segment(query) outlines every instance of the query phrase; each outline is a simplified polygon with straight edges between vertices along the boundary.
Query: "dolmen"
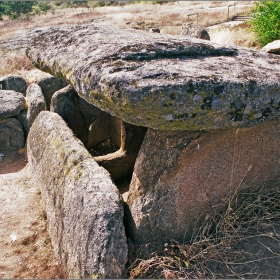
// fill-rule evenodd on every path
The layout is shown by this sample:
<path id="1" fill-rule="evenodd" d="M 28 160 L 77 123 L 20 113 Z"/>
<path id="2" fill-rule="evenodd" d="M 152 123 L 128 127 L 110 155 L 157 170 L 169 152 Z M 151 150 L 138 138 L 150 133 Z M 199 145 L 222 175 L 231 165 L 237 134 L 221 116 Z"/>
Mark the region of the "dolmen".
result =
<path id="1" fill-rule="evenodd" d="M 78 105 L 77 96 L 98 109 L 95 125 L 86 126 L 101 132 L 84 136 L 84 145 L 110 136 L 120 150 L 103 155 L 103 161 L 111 168 L 110 159 L 116 161 L 126 156 L 126 145 L 120 143 L 137 143 L 132 177 L 125 208 L 120 196 L 112 195 L 117 191 L 105 169 L 99 169 L 97 165 L 98 159 L 91 158 L 85 149 L 79 150 L 83 143 L 79 140 L 73 140 L 74 135 L 67 129 L 59 127 L 66 123 L 59 116 L 60 107 L 56 106 L 52 113 L 41 112 L 35 121 L 36 125 L 31 128 L 28 146 L 31 155 L 30 164 L 42 186 L 42 194 L 50 222 L 50 231 L 55 250 L 62 259 L 70 277 L 122 277 L 125 269 L 126 237 L 136 245 L 147 245 L 150 251 L 162 249 L 169 240 L 185 241 L 191 236 L 193 228 L 210 214 L 215 206 L 230 198 L 238 188 L 273 184 L 280 176 L 280 124 L 279 120 L 280 100 L 280 71 L 279 56 L 235 46 L 218 45 L 209 41 L 180 36 L 174 36 L 122 28 L 88 25 L 50 27 L 31 39 L 26 54 L 36 67 L 68 82 L 70 87 L 62 93 L 73 101 L 73 111 Z M 104 257 L 104 248 L 111 250 L 112 260 L 110 264 Z M 95 244 L 94 237 L 103 234 L 108 237 Z M 112 250 L 121 251 L 120 243 L 123 251 L 118 259 Z M 125 225 L 121 222 L 124 209 Z M 117 238 L 110 239 L 115 231 Z M 82 179 L 88 174 L 90 180 Z M 118 171 L 113 175 L 118 179 Z"/>

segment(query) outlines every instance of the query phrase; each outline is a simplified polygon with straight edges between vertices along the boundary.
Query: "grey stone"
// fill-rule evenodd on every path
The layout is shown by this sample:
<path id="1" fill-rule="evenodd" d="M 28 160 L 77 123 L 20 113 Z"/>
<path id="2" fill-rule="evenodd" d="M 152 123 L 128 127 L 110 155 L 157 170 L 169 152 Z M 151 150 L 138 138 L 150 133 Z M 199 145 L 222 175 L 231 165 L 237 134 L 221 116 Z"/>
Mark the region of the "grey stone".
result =
<path id="1" fill-rule="evenodd" d="M 207 31 L 199 25 L 197 24 L 192 23 L 188 23 L 183 25 L 182 24 L 181 31 L 180 35 L 182 36 L 186 36 L 190 37 L 195 38 L 206 40 L 210 40 L 210 37 Z"/>
<path id="2" fill-rule="evenodd" d="M 27 85 L 25 79 L 19 76 L 9 76 L 1 78 L 0 79 L 0 84 L 4 90 L 11 90 L 25 94 L 26 93 Z"/>
<path id="3" fill-rule="evenodd" d="M 135 126 L 124 122 L 122 120 L 112 116 L 107 117 L 107 123 L 104 122 L 103 125 L 108 124 L 108 140 L 110 140 L 108 144 L 104 143 L 110 146 L 112 142 L 116 148 L 120 148 L 116 151 L 99 156 L 95 156 L 95 159 L 100 166 L 102 166 L 108 170 L 113 180 L 117 180 L 123 178 L 132 174 L 135 162 L 137 156 L 144 138 L 147 129 L 144 127 Z M 104 132 L 104 127 L 100 128 L 100 130 Z"/>
<path id="4" fill-rule="evenodd" d="M 260 50 L 263 51 L 264 51 L 268 53 L 278 54 L 279 56 L 280 52 L 280 40 L 276 40 L 274 41 L 270 43 L 269 43 Z"/>
<path id="5" fill-rule="evenodd" d="M 110 115 L 107 113 L 103 112 L 97 119 L 93 121 L 89 128 L 88 138 L 87 145 L 88 148 L 92 148 L 102 142 L 108 139 L 109 135 L 110 135 L 109 131 L 110 121 Z"/>
<path id="6" fill-rule="evenodd" d="M 4 119 L 18 115 L 21 110 L 25 109 L 27 105 L 25 99 L 24 95 L 21 93 L 10 90 L 0 90 L 0 120 Z"/>
<path id="7" fill-rule="evenodd" d="M 52 77 L 48 77 L 41 79 L 38 83 L 38 84 L 41 88 L 45 98 L 48 110 L 50 109 L 50 105 L 52 96 L 55 92 L 67 86 L 68 84 L 66 81 L 58 77 L 54 77 L 54 76 Z"/>
<path id="8" fill-rule="evenodd" d="M 27 138 L 29 130 L 29 127 L 27 119 L 27 110 L 22 110 L 15 118 L 19 121 L 22 127 L 24 133 L 25 139 Z"/>
<path id="9" fill-rule="evenodd" d="M 6 118 L 8 119 L 4 119 L 0 120 L 0 143 L 1 151 L 2 153 L 5 149 L 12 150 L 18 150 L 24 147 L 25 143 L 24 134 L 20 123 L 17 119 L 13 118 Z"/>
<path id="10" fill-rule="evenodd" d="M 29 133 L 27 147 L 29 166 L 36 181 L 41 188 L 42 198 L 47 213 L 49 224 L 49 231 L 54 249 L 60 258 L 68 273 L 68 278 L 120 278 L 124 277 L 125 264 L 127 260 L 127 245 L 123 222 L 123 202 L 120 195 L 109 174 L 104 168 L 100 167 L 85 148 L 81 141 L 74 137 L 72 132 L 62 118 L 56 113 L 45 111 L 38 115 Z"/>
<path id="11" fill-rule="evenodd" d="M 26 98 L 28 102 L 28 108 L 26 114 L 23 112 L 20 115 L 18 119 L 20 120 L 25 118 L 23 117 L 26 115 L 26 121 L 22 120 L 22 125 L 24 129 L 25 135 L 27 136 L 30 129 L 34 121 L 38 115 L 41 111 L 47 110 L 45 99 L 40 86 L 37 84 L 32 83 L 27 89 L 26 94 Z"/>
<path id="12" fill-rule="evenodd" d="M 84 98 L 79 98 L 79 105 L 80 111 L 85 121 L 87 130 L 88 130 L 93 121 L 94 121 L 101 116 L 101 114 L 105 113 L 103 111 L 97 107 L 83 99 Z"/>
<path id="13" fill-rule="evenodd" d="M 264 104 L 263 100 L 267 98 L 274 100 L 279 95 L 280 87 L 280 68 L 278 56 L 235 46 L 234 47 L 219 45 L 209 41 L 186 37 L 144 32 L 139 30 L 129 29 L 119 29 L 115 27 L 97 27 L 90 25 L 78 26 L 51 27 L 43 31 L 36 37 L 32 38 L 27 49 L 27 54 L 33 64 L 42 70 L 64 78 L 71 83 L 80 96 L 101 109 L 131 124 L 164 130 L 222 129 L 236 127 L 249 127 L 274 118 L 279 115 L 279 105 Z M 248 103 L 253 106 L 248 115 L 243 112 Z M 212 103 L 215 98 L 222 101 L 215 102 L 213 108 Z M 195 95 L 200 97 L 193 101 Z M 240 102 L 241 106 L 234 106 Z"/>
<path id="14" fill-rule="evenodd" d="M 247 187 L 253 189 L 260 186 L 273 186 L 272 182 L 279 182 L 280 176 L 279 162 L 280 154 L 279 140 L 280 134 L 280 123 L 278 119 L 252 127 L 224 130 L 196 131 L 161 131 L 149 129 L 139 152 L 135 165 L 127 202 L 129 210 L 127 215 L 128 219 L 127 226 L 128 235 L 137 245 L 150 244 L 152 250 L 158 250 L 163 249 L 163 244 L 169 240 L 186 241 L 191 235 L 195 226 L 199 226 L 201 221 L 213 212 L 212 207 L 219 205 L 224 200 L 229 199 L 238 188 Z"/>
<path id="15" fill-rule="evenodd" d="M 149 31 L 151 33 L 160 33 L 160 29 L 158 28 L 150 28 Z"/>
<path id="16" fill-rule="evenodd" d="M 57 113 L 63 118 L 71 129 L 72 129 L 78 139 L 79 138 L 86 145 L 88 133 L 85 121 L 80 111 L 79 102 L 80 97 L 78 95 L 71 85 L 70 85 L 56 92 L 55 93 L 52 98 L 50 107 L 50 111 Z"/>
<path id="17" fill-rule="evenodd" d="M 27 89 L 26 94 L 26 98 L 28 106 L 27 110 L 22 110 L 16 117 L 20 122 L 22 126 L 24 132 L 25 138 L 27 137 L 30 129 L 35 119 L 40 112 L 44 110 L 47 110 L 45 99 L 40 86 L 37 84 L 31 84 Z"/>

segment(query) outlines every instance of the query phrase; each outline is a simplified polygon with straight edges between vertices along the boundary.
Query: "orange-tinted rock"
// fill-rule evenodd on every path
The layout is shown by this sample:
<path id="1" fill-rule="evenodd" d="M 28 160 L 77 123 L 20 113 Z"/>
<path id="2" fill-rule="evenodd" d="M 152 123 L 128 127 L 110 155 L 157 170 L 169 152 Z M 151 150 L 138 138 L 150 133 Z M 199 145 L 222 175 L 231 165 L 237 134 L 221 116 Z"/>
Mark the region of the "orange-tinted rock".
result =
<path id="1" fill-rule="evenodd" d="M 280 123 L 278 119 L 250 128 L 208 131 L 160 131 L 149 129 L 147 133 L 137 159 L 129 192 L 128 202 L 129 212 L 129 234 L 136 244 L 145 244 L 150 243 L 155 245 L 152 249 L 158 249 L 163 244 L 170 239 L 182 241 L 190 235 L 194 226 L 199 218 L 203 218 L 212 211 L 212 207 L 220 203 L 225 199 L 229 198 L 240 185 L 254 187 L 271 182 L 280 176 L 280 148 L 279 144 L 280 134 Z"/>

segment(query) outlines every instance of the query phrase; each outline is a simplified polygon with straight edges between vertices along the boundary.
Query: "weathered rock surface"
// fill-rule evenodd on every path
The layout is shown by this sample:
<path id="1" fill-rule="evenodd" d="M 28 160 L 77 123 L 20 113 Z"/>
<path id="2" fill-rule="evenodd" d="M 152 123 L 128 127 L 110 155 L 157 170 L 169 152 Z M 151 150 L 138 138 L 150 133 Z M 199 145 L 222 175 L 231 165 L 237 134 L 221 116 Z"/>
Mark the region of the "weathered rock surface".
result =
<path id="1" fill-rule="evenodd" d="M 4 90 L 11 90 L 25 94 L 26 93 L 27 85 L 25 79 L 20 76 L 8 76 L 0 79 L 0 84 Z"/>
<path id="2" fill-rule="evenodd" d="M 117 189 L 106 170 L 98 165 L 80 141 L 74 137 L 73 133 L 59 115 L 51 112 L 44 111 L 38 115 L 30 131 L 27 144 L 27 150 L 30 167 L 34 174 L 34 178 L 41 186 L 42 197 L 46 210 L 49 222 L 49 230 L 55 252 L 58 254 L 67 270 L 69 278 L 122 278 L 127 258 L 127 245 L 123 222 L 123 202 Z"/>
<path id="3" fill-rule="evenodd" d="M 280 68 L 278 56 L 243 48 L 224 46 L 203 40 L 185 37 L 143 32 L 138 30 L 130 29 L 118 29 L 114 27 L 97 27 L 90 25 L 80 26 L 51 27 L 32 39 L 27 49 L 27 55 L 35 66 L 54 75 L 68 80 L 74 87 L 80 96 L 102 109 L 126 122 L 141 126 L 164 130 L 211 129 L 252 126 L 271 119 L 279 114 Z"/>
<path id="4" fill-rule="evenodd" d="M 181 29 L 181 33 L 179 34 L 182 36 L 189 36 L 189 37 L 201 39 L 206 40 L 210 40 L 210 37 L 207 31 L 199 25 L 197 24 L 191 23 L 186 24 L 182 25 Z"/>
<path id="5" fill-rule="evenodd" d="M 100 118 L 102 114 L 108 114 L 81 98 L 79 96 L 73 87 L 71 85 L 59 90 L 53 94 L 50 107 L 50 111 L 58 113 L 67 123 L 68 125 L 73 131 L 78 138 L 89 148 L 93 146 L 91 134 L 92 128 L 91 130 L 92 123 L 96 121 Z M 106 124 L 101 124 L 100 128 L 106 126 Z"/>
<path id="6" fill-rule="evenodd" d="M 8 118 L 6 119 L 0 120 L 0 144 L 1 150 L 8 149 L 14 150 L 18 150 L 24 147 L 25 143 L 24 134 L 20 123 L 17 119 L 13 118 Z"/>
<path id="7" fill-rule="evenodd" d="M 112 116 L 109 116 L 108 123 L 108 132 L 110 137 L 110 141 L 116 146 L 120 148 L 117 151 L 109 153 L 105 155 L 94 157 L 100 166 L 102 166 L 108 170 L 114 180 L 117 180 L 132 174 L 135 162 L 146 132 L 147 128 L 143 127 L 136 126 L 123 122 L 122 120 Z"/>
<path id="8" fill-rule="evenodd" d="M 48 110 L 50 110 L 50 107 L 51 99 L 54 93 L 59 90 L 67 86 L 69 84 L 64 80 L 63 80 L 58 77 L 48 77 L 41 79 L 38 83 L 38 84 L 41 88 L 45 98 Z"/>
<path id="9" fill-rule="evenodd" d="M 27 119 L 27 110 L 21 110 L 23 111 L 19 111 L 21 112 L 16 116 L 15 117 L 20 123 L 22 127 L 24 134 L 25 138 L 27 138 L 29 130 L 29 127 Z"/>
<path id="10" fill-rule="evenodd" d="M 23 122 L 24 132 L 25 130 L 26 135 L 27 135 L 34 121 L 38 115 L 41 111 L 47 110 L 46 102 L 40 86 L 38 84 L 32 83 L 27 89 L 26 94 L 26 98 L 28 102 L 28 107 L 26 115 L 26 118 L 27 128 L 24 124 L 26 122 Z"/>
<path id="11" fill-rule="evenodd" d="M 25 109 L 26 105 L 25 102 L 25 98 L 23 94 L 21 93 L 10 90 L 0 90 L 0 120 L 4 119 L 18 115 L 21 110 Z"/>
<path id="12" fill-rule="evenodd" d="M 26 94 L 26 98 L 28 105 L 28 106 L 27 110 L 22 110 L 16 117 L 20 122 L 22 126 L 24 133 L 25 137 L 27 137 L 30 129 L 35 119 L 41 111 L 47 110 L 45 99 L 40 86 L 38 84 L 32 83 L 27 89 Z"/>
<path id="13" fill-rule="evenodd" d="M 107 140 L 110 135 L 110 127 L 111 119 L 109 114 L 105 112 L 103 112 L 97 119 L 92 122 L 89 128 L 87 146 L 88 148 L 92 148 L 102 142 L 106 140 Z M 120 145 L 117 146 L 120 147 Z"/>
<path id="14" fill-rule="evenodd" d="M 280 52 L 280 40 L 276 40 L 268 44 L 261 49 L 261 51 L 264 51 L 268 53 L 278 54 L 279 56 Z"/>
<path id="15" fill-rule="evenodd" d="M 128 198 L 129 216 L 129 236 L 138 244 L 154 244 L 154 249 L 159 249 L 164 243 L 170 239 L 182 242 L 190 237 L 192 230 L 199 218 L 203 218 L 212 212 L 212 206 L 220 204 L 223 199 L 229 198 L 242 182 L 242 187 L 248 186 L 252 188 L 280 179 L 280 167 L 279 163 L 280 153 L 279 141 L 280 133 L 280 123 L 278 119 L 254 127 L 237 129 L 209 131 L 160 131 L 149 129 L 142 145 L 136 161 Z"/>
<path id="16" fill-rule="evenodd" d="M 54 112 L 60 115 L 66 122 L 71 129 L 72 129 L 78 139 L 79 138 L 86 145 L 88 133 L 86 126 L 85 120 L 82 115 L 80 111 L 79 102 L 80 97 L 78 95 L 71 85 L 70 85 L 56 92 L 55 93 L 52 98 L 50 107 L 50 111 Z"/>
<path id="17" fill-rule="evenodd" d="M 101 116 L 104 112 L 105 111 L 103 111 L 97 107 L 83 99 L 84 98 L 79 98 L 79 105 L 80 111 L 82 115 L 84 118 L 86 125 L 86 129 L 88 130 L 93 121 L 94 121 Z"/>

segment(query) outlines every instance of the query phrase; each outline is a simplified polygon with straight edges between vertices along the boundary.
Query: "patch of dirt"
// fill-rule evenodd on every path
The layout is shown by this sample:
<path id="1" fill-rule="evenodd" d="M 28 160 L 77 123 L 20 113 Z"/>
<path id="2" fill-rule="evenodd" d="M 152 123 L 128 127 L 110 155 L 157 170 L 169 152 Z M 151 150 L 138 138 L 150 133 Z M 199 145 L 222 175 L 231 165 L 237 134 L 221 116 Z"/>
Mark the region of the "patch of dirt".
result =
<path id="1" fill-rule="evenodd" d="M 58 259 L 54 254 L 49 236 L 47 230 L 46 214 L 41 203 L 41 198 L 40 191 L 36 183 L 32 181 L 28 166 L 23 154 L 12 151 L 2 151 L 4 155 L 0 164 L 0 204 L 1 202 L 0 214 L 1 218 L 0 223 L 0 279 L 22 278 L 53 279 L 66 278 L 66 274 Z"/>

